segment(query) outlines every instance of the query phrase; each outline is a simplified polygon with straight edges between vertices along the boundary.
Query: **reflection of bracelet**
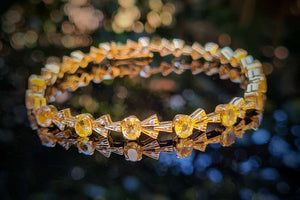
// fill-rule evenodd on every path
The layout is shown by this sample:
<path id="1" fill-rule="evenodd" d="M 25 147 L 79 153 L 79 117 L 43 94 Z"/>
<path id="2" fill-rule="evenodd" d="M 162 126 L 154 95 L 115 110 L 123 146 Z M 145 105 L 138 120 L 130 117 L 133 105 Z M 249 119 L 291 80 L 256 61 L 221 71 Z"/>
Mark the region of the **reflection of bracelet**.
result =
<path id="1" fill-rule="evenodd" d="M 125 143 L 137 148 L 151 150 L 156 153 L 165 149 L 168 153 L 171 148 L 163 148 L 162 142 L 158 138 L 159 133 L 176 133 L 173 142 L 178 157 L 184 157 L 190 155 L 193 148 L 203 151 L 208 143 L 221 143 L 224 147 L 232 144 L 236 137 L 241 137 L 245 130 L 258 128 L 264 105 L 266 88 L 266 78 L 263 72 L 261 63 L 249 56 L 245 50 L 239 49 L 233 51 L 228 47 L 220 48 L 214 43 L 207 43 L 204 47 L 195 42 L 192 46 L 187 45 L 181 40 L 175 39 L 170 42 L 165 39 L 154 40 L 150 42 L 148 38 L 140 38 L 137 42 L 129 41 L 125 45 L 113 42 L 100 44 L 98 48 L 92 47 L 88 55 L 78 51 L 71 52 L 71 57 L 64 57 L 61 64 L 48 64 L 43 68 L 40 75 L 33 75 L 29 77 L 28 89 L 26 93 L 26 105 L 28 109 L 29 118 L 33 128 L 38 128 L 42 142 L 52 147 L 57 142 L 66 147 L 76 143 L 80 151 L 86 154 L 92 154 L 95 148 L 101 152 L 101 141 L 107 137 L 106 146 L 110 148 L 105 151 L 122 153 L 128 150 L 128 146 L 121 151 L 112 140 L 109 140 L 111 131 L 122 133 Z M 141 122 L 135 115 L 127 117 L 120 121 L 113 122 L 108 114 L 95 119 L 89 114 L 80 114 L 76 116 L 72 116 L 69 108 L 58 111 L 55 106 L 45 103 L 55 101 L 55 96 L 65 90 L 73 91 L 80 87 L 89 85 L 90 80 L 98 84 L 103 80 L 113 79 L 118 76 L 122 77 L 126 75 L 148 77 L 152 74 L 160 72 L 165 76 L 172 72 L 181 73 L 186 69 L 190 69 L 193 74 L 204 72 L 209 75 L 218 73 L 221 79 L 229 79 L 233 82 L 239 83 L 245 91 L 244 97 L 235 97 L 227 104 L 218 105 L 213 113 L 206 114 L 204 110 L 199 108 L 189 115 L 177 114 L 172 121 L 159 121 L 158 116 L 154 114 Z M 151 67 L 152 59 L 158 52 L 162 58 L 168 56 L 174 59 L 170 63 L 162 62 L 159 67 Z M 148 141 L 153 140 L 156 145 L 155 149 L 143 140 L 143 136 Z M 82 68 L 87 68 L 86 72 Z"/>

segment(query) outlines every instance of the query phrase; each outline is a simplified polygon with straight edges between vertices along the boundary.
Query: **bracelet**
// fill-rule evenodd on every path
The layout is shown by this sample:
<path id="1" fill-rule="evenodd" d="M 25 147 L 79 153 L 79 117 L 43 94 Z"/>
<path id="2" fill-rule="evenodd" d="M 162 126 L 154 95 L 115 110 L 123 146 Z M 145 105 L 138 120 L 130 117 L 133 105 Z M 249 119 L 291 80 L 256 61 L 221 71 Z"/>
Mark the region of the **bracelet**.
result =
<path id="1" fill-rule="evenodd" d="M 203 46 L 196 42 L 187 46 L 183 40 L 177 39 L 170 41 L 166 39 L 151 39 L 143 37 L 136 42 L 129 40 L 124 44 L 114 42 L 108 43 L 101 43 L 98 48 L 91 47 L 90 52 L 85 54 L 80 51 L 73 51 L 70 56 L 64 56 L 61 63 L 48 63 L 41 70 L 41 75 L 30 75 L 28 82 L 28 89 L 26 93 L 26 105 L 30 122 L 33 129 L 37 129 L 39 137 L 44 145 L 51 147 L 58 143 L 67 149 L 72 145 L 77 146 L 80 153 L 91 155 L 96 150 L 108 157 L 111 152 L 125 155 L 126 160 L 137 161 L 142 159 L 142 154 L 158 159 L 160 152 L 171 152 L 175 149 L 177 157 L 185 157 L 191 155 L 193 148 L 204 152 L 207 144 L 219 143 L 223 146 L 228 146 L 234 143 L 236 137 L 241 137 L 246 130 L 258 128 L 262 114 L 267 91 L 266 78 L 263 72 L 262 65 L 259 61 L 255 60 L 242 49 L 233 50 L 228 47 L 219 48 L 217 44 L 209 42 Z M 160 121 L 156 114 L 142 120 L 133 115 L 125 118 L 120 121 L 112 121 L 109 113 L 96 119 L 91 115 L 86 113 L 73 116 L 69 108 L 59 110 L 53 105 L 46 104 L 55 102 L 56 96 L 65 91 L 75 91 L 77 88 L 87 86 L 90 82 L 99 83 L 104 80 L 109 80 L 127 75 L 130 77 L 139 76 L 146 78 L 159 72 L 166 76 L 172 72 L 179 74 L 189 68 L 194 75 L 203 72 L 208 75 L 219 74 L 220 79 L 229 79 L 233 82 L 238 84 L 245 90 L 244 97 L 235 97 L 227 104 L 221 104 L 216 107 L 214 112 L 206 114 L 205 109 L 199 108 L 189 115 L 183 114 L 177 114 L 172 121 Z M 163 58 L 169 56 L 173 57 L 171 63 L 163 62 L 157 67 L 151 66 L 153 58 L 157 55 Z M 119 141 L 111 136 L 111 132 L 116 132 L 124 137 Z M 170 134 L 174 136 L 169 140 L 161 140 L 160 134 Z"/>

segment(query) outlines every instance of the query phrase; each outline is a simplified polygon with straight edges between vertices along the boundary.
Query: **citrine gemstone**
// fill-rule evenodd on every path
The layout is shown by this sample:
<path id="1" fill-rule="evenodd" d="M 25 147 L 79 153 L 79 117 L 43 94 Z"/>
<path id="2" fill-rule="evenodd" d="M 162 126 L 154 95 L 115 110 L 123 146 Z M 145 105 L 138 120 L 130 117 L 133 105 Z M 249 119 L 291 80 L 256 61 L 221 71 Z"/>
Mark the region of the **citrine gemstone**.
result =
<path id="1" fill-rule="evenodd" d="M 45 68 L 49 70 L 51 72 L 55 74 L 58 74 L 60 69 L 60 68 L 59 64 L 55 63 L 47 63 L 45 66 Z"/>
<path id="2" fill-rule="evenodd" d="M 48 128 L 40 128 L 42 129 L 38 129 L 38 134 L 43 145 L 47 147 L 53 147 L 55 146 L 57 141 L 52 132 L 50 132 Z"/>
<path id="3" fill-rule="evenodd" d="M 207 143 L 205 142 L 201 142 L 203 143 L 198 143 L 193 145 L 194 149 L 204 152 L 206 149 Z"/>
<path id="4" fill-rule="evenodd" d="M 193 42 L 191 56 L 193 60 L 196 60 L 200 58 L 206 53 L 204 47 L 198 43 L 196 41 L 194 44 Z"/>
<path id="5" fill-rule="evenodd" d="M 223 133 L 222 133 L 220 138 L 220 142 L 222 146 L 229 146 L 233 144 L 235 140 L 235 136 L 234 129 L 232 127 L 228 127 L 228 129 L 227 127 Z"/>
<path id="6" fill-rule="evenodd" d="M 75 129 L 76 133 L 81 137 L 87 137 L 92 134 L 92 119 L 90 115 L 86 114 L 81 114 L 77 116 L 76 115 Z"/>
<path id="7" fill-rule="evenodd" d="M 192 118 L 189 116 L 187 115 L 183 115 L 179 114 L 175 116 L 173 122 L 175 132 L 178 137 L 182 138 L 186 138 L 193 134 L 193 127 Z"/>
<path id="8" fill-rule="evenodd" d="M 263 93 L 255 92 L 248 92 L 250 93 L 246 93 L 245 92 L 244 97 L 246 101 L 246 108 L 249 109 L 255 109 L 260 111 L 263 110 L 264 105 L 266 97 Z"/>
<path id="9" fill-rule="evenodd" d="M 238 97 L 236 97 L 232 99 L 229 104 L 231 104 L 235 106 L 236 110 L 238 113 L 238 117 L 240 118 L 244 118 L 245 116 L 245 109 L 246 111 L 245 107 L 246 103 L 244 99 L 245 98 Z"/>
<path id="10" fill-rule="evenodd" d="M 38 129 L 38 125 L 36 120 L 36 116 L 34 112 L 31 111 L 33 110 L 27 110 L 27 114 L 30 125 L 33 130 L 34 130 Z"/>
<path id="11" fill-rule="evenodd" d="M 40 76 L 35 75 L 31 75 L 28 80 L 29 80 L 28 84 L 28 88 L 34 92 L 39 93 L 43 93 L 46 87 L 46 81 Z"/>
<path id="12" fill-rule="evenodd" d="M 205 51 L 209 52 L 211 54 L 215 54 L 217 51 L 219 47 L 217 44 L 210 42 L 208 43 L 206 43 L 205 47 Z"/>
<path id="13" fill-rule="evenodd" d="M 224 126 L 231 126 L 235 123 L 237 119 L 238 113 L 236 110 L 235 106 L 230 104 L 221 104 L 216 107 L 215 112 L 220 113 L 221 117 L 222 123 Z"/>
<path id="14" fill-rule="evenodd" d="M 134 162 L 138 161 L 142 159 L 142 150 L 140 146 L 135 142 L 127 142 L 129 143 L 125 144 L 124 149 L 124 153 L 126 160 L 132 161 Z"/>
<path id="15" fill-rule="evenodd" d="M 248 128 L 248 125 L 245 125 L 245 120 L 243 120 L 245 119 L 241 120 L 238 124 L 233 127 L 234 128 L 234 132 L 236 137 L 242 138 L 242 137 L 244 133 Z"/>
<path id="16" fill-rule="evenodd" d="M 193 140 L 188 138 L 184 138 L 186 139 L 179 139 L 176 144 L 175 148 L 176 152 L 176 156 L 179 158 L 182 158 L 187 157 L 191 155 L 193 150 Z"/>
<path id="17" fill-rule="evenodd" d="M 124 137 L 129 140 L 135 140 L 140 137 L 141 131 L 141 123 L 139 119 L 135 116 L 129 116 L 121 121 L 121 129 Z"/>
<path id="18" fill-rule="evenodd" d="M 54 106 L 48 106 L 44 105 L 39 108 L 36 113 L 36 119 L 38 124 L 43 127 L 49 127 L 51 125 L 54 114 L 57 110 Z"/>
<path id="19" fill-rule="evenodd" d="M 206 148 L 207 144 L 207 137 L 205 133 L 204 133 L 200 135 L 194 139 L 193 145 L 194 149 L 196 149 L 200 151 L 203 151 L 204 152 Z"/>
<path id="20" fill-rule="evenodd" d="M 225 47 L 221 49 L 221 55 L 220 60 L 221 64 L 226 64 L 230 62 L 232 58 L 233 54 L 233 50 L 229 47 Z"/>
<path id="21" fill-rule="evenodd" d="M 239 71 L 235 69 L 231 69 L 229 74 L 230 78 L 231 81 L 235 83 L 240 83 L 241 81 L 241 75 Z"/>
<path id="22" fill-rule="evenodd" d="M 40 93 L 36 93 L 30 90 L 27 90 L 26 93 L 26 107 L 29 109 L 37 109 L 42 106 L 45 105 L 46 105 L 46 98 Z"/>
<path id="23" fill-rule="evenodd" d="M 232 66 L 236 67 L 239 61 L 243 58 L 247 56 L 247 51 L 246 51 L 242 49 L 237 49 L 233 54 L 232 58 L 231 63 Z"/>
<path id="24" fill-rule="evenodd" d="M 219 68 L 219 75 L 220 79 L 226 79 L 230 78 L 230 67 L 226 65 L 221 65 Z"/>
<path id="25" fill-rule="evenodd" d="M 267 90 L 267 83 L 266 78 L 264 74 L 260 74 L 259 76 L 255 76 L 251 78 L 249 78 L 250 83 L 249 85 L 251 85 L 251 83 L 254 84 L 252 83 L 256 83 L 256 91 L 259 92 L 265 93 Z M 254 86 L 251 86 L 251 88 L 252 87 Z M 247 89 L 248 91 L 248 86 Z"/>
<path id="26" fill-rule="evenodd" d="M 249 129 L 257 130 L 260 124 L 262 118 L 262 114 L 257 114 L 259 115 L 256 115 L 252 117 L 251 118 L 252 122 L 248 125 L 249 127 Z"/>
<path id="27" fill-rule="evenodd" d="M 65 126 L 68 125 L 72 127 L 74 127 L 74 122 L 71 123 L 72 120 L 73 122 L 73 116 L 72 118 L 70 108 L 66 108 L 66 109 L 61 110 L 57 112 L 56 113 L 53 118 L 53 122 L 60 130 L 64 130 Z"/>
<path id="28" fill-rule="evenodd" d="M 91 155 L 93 154 L 95 149 L 95 146 L 94 142 L 89 140 L 89 138 L 83 137 L 85 138 L 81 138 L 81 137 L 77 139 L 77 143 L 76 143 L 78 150 L 78 152 L 86 155 Z"/>

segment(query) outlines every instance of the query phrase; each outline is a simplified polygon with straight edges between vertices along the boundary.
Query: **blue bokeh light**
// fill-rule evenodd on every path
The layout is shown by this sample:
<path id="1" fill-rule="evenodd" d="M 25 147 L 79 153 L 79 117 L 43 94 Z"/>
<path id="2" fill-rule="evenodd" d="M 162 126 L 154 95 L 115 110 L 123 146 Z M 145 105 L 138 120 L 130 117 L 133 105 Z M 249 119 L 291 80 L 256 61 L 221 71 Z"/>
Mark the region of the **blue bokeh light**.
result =
<path id="1" fill-rule="evenodd" d="M 265 129 L 259 129 L 257 130 L 253 133 L 251 137 L 253 142 L 257 145 L 261 145 L 265 144 L 269 141 L 271 136 L 270 132 Z"/>
<path id="2" fill-rule="evenodd" d="M 106 190 L 102 187 L 97 185 L 91 184 L 85 184 L 83 188 L 84 193 L 91 198 L 95 199 L 98 198 L 103 198 L 105 191 Z"/>
<path id="3" fill-rule="evenodd" d="M 209 144 L 210 147 L 214 149 L 218 149 L 222 147 L 221 144 L 217 143 L 213 144 Z"/>
<path id="4" fill-rule="evenodd" d="M 212 159 L 210 155 L 206 154 L 201 154 L 196 157 L 198 158 L 196 158 L 194 163 L 196 170 L 201 171 L 205 170 L 208 167 L 212 164 Z"/>
<path id="5" fill-rule="evenodd" d="M 186 175 L 190 175 L 193 173 L 194 169 L 193 161 L 195 156 L 195 151 L 193 151 L 192 155 L 188 157 L 184 158 L 178 158 L 177 159 L 175 151 L 173 154 L 163 153 L 162 152 L 159 158 L 159 162 L 163 165 L 167 167 L 173 167 L 172 170 L 173 173 L 177 173 L 181 172 Z M 176 169 L 174 168 L 177 167 Z"/>
<path id="6" fill-rule="evenodd" d="M 246 174 L 258 168 L 259 168 L 260 164 L 259 163 L 255 157 L 253 157 L 249 158 L 249 159 L 245 161 L 240 163 L 239 167 L 241 175 L 242 174 Z"/>
<path id="7" fill-rule="evenodd" d="M 294 141 L 295 146 L 299 149 L 297 150 L 300 151 L 300 138 L 296 138 Z"/>
<path id="8" fill-rule="evenodd" d="M 294 136 L 299 137 L 300 137 L 300 125 L 295 125 L 291 127 L 291 132 Z"/>
<path id="9" fill-rule="evenodd" d="M 273 115 L 274 119 L 278 122 L 282 122 L 286 121 L 288 117 L 287 116 L 286 112 L 282 110 L 277 110 L 275 111 L 274 111 Z"/>
<path id="10" fill-rule="evenodd" d="M 272 155 L 277 157 L 281 157 L 289 153 L 291 148 L 289 144 L 284 140 L 281 138 L 277 136 L 273 136 L 270 142 L 269 147 L 269 151 Z"/>
<path id="11" fill-rule="evenodd" d="M 283 182 L 280 182 L 276 184 L 277 189 L 280 193 L 285 194 L 289 192 L 290 188 L 290 187 L 287 183 Z"/>
<path id="12" fill-rule="evenodd" d="M 130 176 L 128 176 L 124 178 L 123 181 L 123 186 L 126 190 L 131 191 L 135 191 L 137 190 L 139 186 L 139 182 L 137 178 Z"/>
<path id="13" fill-rule="evenodd" d="M 207 172 L 207 175 L 210 180 L 215 183 L 218 183 L 222 181 L 223 180 L 223 176 L 222 174 L 218 169 L 214 168 L 210 168 Z"/>
<path id="14" fill-rule="evenodd" d="M 260 175 L 261 175 L 263 179 L 272 181 L 273 180 L 277 180 L 279 178 L 279 174 L 277 170 L 274 168 L 265 168 L 260 170 Z"/>
<path id="15" fill-rule="evenodd" d="M 284 164 L 289 167 L 292 168 L 298 168 L 300 165 L 300 153 L 298 152 L 292 151 L 288 154 L 284 155 L 283 160 Z"/>
<path id="16" fill-rule="evenodd" d="M 253 191 L 251 189 L 245 188 L 243 189 L 241 189 L 239 193 L 241 199 L 244 200 L 251 200 L 253 195 Z"/>

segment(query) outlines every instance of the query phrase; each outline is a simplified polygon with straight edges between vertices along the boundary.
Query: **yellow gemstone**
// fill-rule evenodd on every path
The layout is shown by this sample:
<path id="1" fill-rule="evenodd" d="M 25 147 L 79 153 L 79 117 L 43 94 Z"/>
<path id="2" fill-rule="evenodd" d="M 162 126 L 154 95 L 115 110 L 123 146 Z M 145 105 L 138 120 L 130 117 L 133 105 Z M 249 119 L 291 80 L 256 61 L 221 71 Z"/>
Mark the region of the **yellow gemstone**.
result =
<path id="1" fill-rule="evenodd" d="M 219 68 L 219 75 L 220 79 L 226 79 L 230 78 L 230 67 L 229 67 L 226 65 L 221 65 Z"/>
<path id="2" fill-rule="evenodd" d="M 72 118 L 71 114 L 70 108 L 66 108 L 66 109 L 61 110 L 55 113 L 55 114 L 52 121 L 53 121 L 53 122 L 60 130 L 64 130 L 64 129 L 66 125 L 71 125 L 69 126 L 74 127 L 74 121 L 73 124 L 70 123 L 71 119 L 73 119 L 73 116 Z"/>
<path id="3" fill-rule="evenodd" d="M 218 49 L 219 46 L 217 44 L 210 42 L 208 43 L 206 43 L 205 47 L 205 51 L 209 52 L 211 54 L 215 54 Z"/>
<path id="4" fill-rule="evenodd" d="M 89 138 L 78 138 L 77 141 L 76 146 L 77 144 L 78 152 L 86 155 L 91 155 L 93 154 L 95 149 L 95 145 L 94 142 L 89 140 Z"/>
<path id="5" fill-rule="evenodd" d="M 49 127 L 51 125 L 53 116 L 54 116 L 54 112 L 57 111 L 55 107 L 53 106 L 48 106 L 44 105 L 46 106 L 41 106 L 37 111 L 36 115 L 36 119 L 38 124 L 43 127 Z"/>
<path id="6" fill-rule="evenodd" d="M 124 147 L 124 153 L 126 160 L 133 161 L 133 162 L 140 161 L 142 158 L 142 150 L 140 146 L 135 142 L 128 142 Z"/>
<path id="7" fill-rule="evenodd" d="M 229 104 L 231 104 L 235 106 L 236 110 L 238 113 L 238 117 L 240 118 L 244 118 L 245 116 L 245 106 L 246 104 L 244 98 L 238 97 L 236 97 L 232 99 Z"/>
<path id="8" fill-rule="evenodd" d="M 241 120 L 235 127 L 234 125 L 234 132 L 236 137 L 242 138 L 242 137 L 244 133 L 248 128 L 248 125 L 245 125 L 245 120 Z"/>
<path id="9" fill-rule="evenodd" d="M 220 113 L 222 121 L 222 124 L 225 126 L 232 126 L 236 121 L 238 116 L 238 112 L 236 110 L 235 106 L 230 104 L 221 104 L 216 107 L 215 112 Z"/>
<path id="10" fill-rule="evenodd" d="M 231 69 L 229 74 L 230 78 L 231 81 L 235 83 L 240 83 L 241 81 L 241 75 L 239 71 L 235 69 Z"/>
<path id="11" fill-rule="evenodd" d="M 207 144 L 207 137 L 205 133 L 204 133 L 200 135 L 194 139 L 193 145 L 194 149 L 196 149 L 200 151 L 203 151 L 204 152 L 206 148 Z"/>
<path id="12" fill-rule="evenodd" d="M 246 103 L 246 108 L 249 109 L 255 109 L 260 111 L 263 110 L 264 105 L 266 98 L 266 97 L 263 93 L 255 92 L 246 92 L 244 95 L 244 96 Z"/>
<path id="13" fill-rule="evenodd" d="M 44 146 L 49 147 L 53 147 L 55 146 L 57 141 L 52 132 L 50 132 L 48 128 L 40 128 L 42 129 L 38 129 L 38 136 L 39 136 L 41 141 Z"/>
<path id="14" fill-rule="evenodd" d="M 140 137 L 141 131 L 141 123 L 139 119 L 135 116 L 129 116 L 121 121 L 121 127 L 123 135 L 126 139 L 131 140 L 135 140 Z"/>
<path id="15" fill-rule="evenodd" d="M 253 78 L 257 76 L 259 76 L 263 74 L 263 70 L 262 65 L 259 61 L 255 60 L 254 62 L 253 60 L 253 63 L 246 65 L 245 71 L 245 75 L 249 78 Z"/>
<path id="16" fill-rule="evenodd" d="M 41 93 L 43 93 L 46 87 L 46 81 L 42 78 L 39 76 L 35 75 L 31 75 L 29 78 L 28 84 L 28 88 L 34 92 Z"/>
<path id="17" fill-rule="evenodd" d="M 221 55 L 220 60 L 221 64 L 226 64 L 230 62 L 232 58 L 233 54 L 233 50 L 229 47 L 225 47 L 221 49 Z"/>
<path id="18" fill-rule="evenodd" d="M 234 67 L 236 67 L 239 61 L 245 57 L 247 56 L 247 51 L 246 51 L 242 49 L 237 49 L 233 54 L 231 62 L 231 65 Z"/>
<path id="19" fill-rule="evenodd" d="M 33 91 L 29 90 L 27 90 L 26 93 L 26 107 L 29 109 L 36 109 L 40 107 L 41 106 L 46 105 L 46 100 L 42 94 L 38 93 L 34 93 Z"/>
<path id="20" fill-rule="evenodd" d="M 31 127 L 34 131 L 35 130 L 39 127 L 38 126 L 36 119 L 36 116 L 33 111 L 28 109 L 27 112 L 28 119 Z"/>
<path id="21" fill-rule="evenodd" d="M 45 68 L 49 70 L 51 72 L 55 74 L 58 74 L 60 70 L 60 68 L 59 64 L 55 63 L 47 63 L 45 66 Z"/>
<path id="22" fill-rule="evenodd" d="M 262 75 L 256 76 L 249 78 L 250 83 L 248 84 L 250 85 L 254 83 L 255 83 L 254 85 L 257 87 L 255 88 L 257 92 L 261 92 L 265 93 L 267 90 L 267 84 L 265 75 L 261 74 Z M 254 86 L 250 86 L 250 89 L 253 89 L 251 88 L 255 89 L 252 87 Z M 248 86 L 247 89 L 248 91 Z"/>
<path id="23" fill-rule="evenodd" d="M 248 125 L 249 127 L 249 129 L 257 130 L 260 124 L 261 118 L 262 118 L 262 114 L 257 114 L 259 115 L 256 115 L 252 117 L 251 118 L 252 122 Z"/>
<path id="24" fill-rule="evenodd" d="M 235 140 L 235 136 L 234 129 L 232 127 L 228 127 L 228 129 L 227 127 L 223 133 L 222 133 L 220 138 L 220 142 L 222 146 L 229 146 L 233 144 Z"/>
<path id="25" fill-rule="evenodd" d="M 193 134 L 193 127 L 192 118 L 190 116 L 186 115 L 183 115 L 179 114 L 175 116 L 173 122 L 174 128 L 176 135 L 180 137 L 181 138 L 186 138 Z"/>
<path id="26" fill-rule="evenodd" d="M 92 120 L 90 116 L 91 115 L 85 114 L 81 114 L 77 116 L 76 115 L 75 129 L 76 133 L 81 137 L 86 137 L 92 134 Z"/>
<path id="27" fill-rule="evenodd" d="M 187 157 L 191 155 L 193 150 L 193 140 L 188 138 L 184 138 L 186 139 L 179 139 L 175 146 L 176 154 L 177 157 L 182 158 Z"/>

